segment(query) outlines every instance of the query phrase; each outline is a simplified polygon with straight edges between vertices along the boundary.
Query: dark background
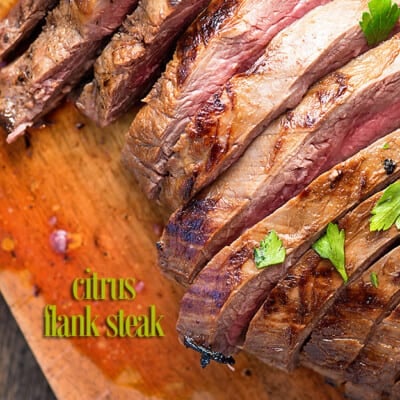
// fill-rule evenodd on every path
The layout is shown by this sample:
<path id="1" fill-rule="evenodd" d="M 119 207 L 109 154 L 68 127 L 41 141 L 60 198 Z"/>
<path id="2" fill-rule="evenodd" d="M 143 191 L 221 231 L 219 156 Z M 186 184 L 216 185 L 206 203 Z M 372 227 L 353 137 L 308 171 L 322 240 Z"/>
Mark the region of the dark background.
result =
<path id="1" fill-rule="evenodd" d="M 28 346 L 25 341 L 0 292 L 0 400 L 56 400 Z"/>

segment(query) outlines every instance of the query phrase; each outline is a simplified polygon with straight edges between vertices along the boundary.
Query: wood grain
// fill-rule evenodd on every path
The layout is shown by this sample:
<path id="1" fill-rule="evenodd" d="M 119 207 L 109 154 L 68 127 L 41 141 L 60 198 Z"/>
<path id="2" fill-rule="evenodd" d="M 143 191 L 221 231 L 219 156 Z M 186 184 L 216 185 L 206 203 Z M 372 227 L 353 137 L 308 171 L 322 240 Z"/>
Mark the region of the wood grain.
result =
<path id="1" fill-rule="evenodd" d="M 34 400 L 54 400 L 55 398 L 50 388 L 14 320 L 0 292 L 0 332 L 3 332 L 0 336 L 0 399 L 5 400 L 23 400 L 27 399 Z"/>
<path id="2" fill-rule="evenodd" d="M 214 364 L 203 370 L 199 365 L 199 356 L 179 345 L 175 329 L 179 304 L 183 289 L 164 278 L 157 267 L 155 243 L 159 236 L 165 212 L 155 208 L 145 198 L 130 175 L 121 167 L 120 154 L 124 136 L 134 112 L 106 129 L 99 129 L 79 114 L 71 104 L 65 104 L 47 118 L 46 126 L 30 131 L 29 140 L 6 145 L 3 132 L 0 141 L 0 244 L 5 238 L 15 244 L 15 249 L 0 249 L 0 288 L 57 397 L 66 400 L 83 399 L 227 399 L 342 399 L 340 393 L 325 383 L 321 377 L 305 369 L 301 369 L 290 375 L 271 369 L 243 353 L 238 356 L 234 372 L 223 366 Z M 46 304 L 56 304 L 59 310 L 70 315 L 81 311 L 84 305 L 89 304 L 100 319 L 120 309 L 133 314 L 144 313 L 150 304 L 156 305 L 158 313 L 164 316 L 162 322 L 166 337 L 142 340 L 137 338 L 109 339 L 104 338 L 52 339 L 43 337 L 43 311 Z M 86 267 L 104 277 L 132 277 L 145 285 L 134 301 L 118 303 L 114 301 L 80 302 L 71 298 L 71 283 L 75 278 L 84 276 Z M 81 242 L 65 255 L 56 253 L 49 243 L 49 236 L 59 228 L 80 237 Z M 4 13 L 10 0 L 0 4 L 0 13 Z"/>

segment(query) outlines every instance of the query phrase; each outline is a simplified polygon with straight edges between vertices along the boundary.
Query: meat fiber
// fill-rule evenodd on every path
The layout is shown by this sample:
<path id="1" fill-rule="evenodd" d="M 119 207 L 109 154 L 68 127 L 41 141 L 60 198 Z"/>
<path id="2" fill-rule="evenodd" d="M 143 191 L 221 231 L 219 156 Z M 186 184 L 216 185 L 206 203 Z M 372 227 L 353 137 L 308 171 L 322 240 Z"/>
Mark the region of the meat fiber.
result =
<path id="1" fill-rule="evenodd" d="M 115 34 L 94 65 L 94 80 L 85 87 L 77 102 L 77 106 L 82 112 L 101 126 L 106 126 L 115 120 L 131 107 L 134 103 L 141 99 L 157 77 L 164 62 L 169 55 L 171 48 L 179 34 L 184 31 L 197 14 L 208 4 L 210 0 L 181 0 L 172 2 L 168 0 L 142 0 L 136 10 L 130 15 L 126 19 L 121 30 Z"/>
<path id="2" fill-rule="evenodd" d="M 224 246 L 230 243 L 243 231 L 272 212 L 302 190 L 314 178 L 340 161 L 347 158 L 385 134 L 400 126 L 400 103 L 397 99 L 400 94 L 400 36 L 396 35 L 390 40 L 360 56 L 314 85 L 297 107 L 272 123 L 249 147 L 242 157 L 211 186 L 194 199 L 185 207 L 179 210 L 170 218 L 160 242 L 160 264 L 167 274 L 186 284 L 191 281 L 207 262 Z"/>
<path id="3" fill-rule="evenodd" d="M 244 346 L 245 350 L 255 355 L 261 360 L 275 367 L 285 370 L 292 370 L 297 366 L 299 351 L 311 332 L 328 309 L 341 294 L 344 288 L 343 280 L 330 261 L 322 259 L 311 249 L 294 265 L 272 291 L 249 325 Z M 362 203 L 338 222 L 339 228 L 345 230 L 345 245 L 346 269 L 350 282 L 359 277 L 363 271 L 400 237 L 400 232 L 394 225 L 390 230 L 383 232 L 370 232 L 370 219 L 372 210 L 382 193 L 378 193 Z"/>
<path id="4" fill-rule="evenodd" d="M 369 334 L 373 332 L 379 323 L 400 301 L 400 281 L 398 277 L 400 273 L 400 248 L 398 247 L 378 261 L 359 278 L 346 286 L 344 291 L 339 294 L 333 305 L 319 322 L 312 332 L 311 337 L 303 349 L 301 360 L 302 364 L 307 366 L 330 378 L 344 381 L 346 370 L 357 357 L 368 340 Z M 379 282 L 378 289 L 372 284 L 371 279 L 372 272 L 377 275 Z M 359 379 L 363 374 L 354 366 L 351 369 Z M 359 251 L 359 257 L 364 257 L 363 253 Z M 370 364 L 367 369 L 372 368 Z"/>
<path id="5" fill-rule="evenodd" d="M 392 393 L 395 399 L 400 399 L 400 393 L 394 394 L 397 390 L 395 384 L 398 380 L 400 372 L 400 306 L 397 306 L 389 315 L 380 322 L 370 334 L 367 342 L 357 357 L 347 369 L 344 377 L 350 381 L 345 385 L 347 393 L 351 395 L 350 398 L 368 399 L 369 398 L 380 399 L 388 397 Z M 397 258 L 394 262 L 399 265 L 400 256 L 398 253 Z M 398 280 L 399 272 L 391 277 Z"/>
<path id="6" fill-rule="evenodd" d="M 0 60 L 6 59 L 9 54 L 13 52 L 23 40 L 27 39 L 38 24 L 43 20 L 47 13 L 58 1 L 56 0 L 19 0 L 17 4 L 11 9 L 8 15 L 4 20 L 0 21 Z"/>
<path id="7" fill-rule="evenodd" d="M 335 221 L 359 203 L 400 176 L 400 167 L 389 176 L 383 167 L 383 161 L 387 156 L 398 162 L 399 158 L 400 142 L 399 131 L 395 131 L 319 177 L 315 180 L 297 196 L 243 234 L 238 239 L 218 253 L 201 272 L 183 297 L 177 327 L 181 336 L 190 338 L 197 344 L 216 352 L 228 355 L 236 351 L 243 341 L 246 330 L 251 320 L 266 299 L 277 282 L 285 276 L 289 268 L 308 250 L 310 246 L 321 234 L 329 222 Z M 276 232 L 286 250 L 285 262 L 259 270 L 254 261 L 254 250 L 272 229 Z M 385 154 L 382 148 L 387 141 L 393 144 Z"/>
<path id="8" fill-rule="evenodd" d="M 59 102 L 74 86 L 92 65 L 101 46 L 104 38 L 111 34 L 122 22 L 125 16 L 136 5 L 136 0 L 92 0 L 88 1 L 76 0 L 61 0 L 60 4 L 49 14 L 46 25 L 40 35 L 24 54 L 13 63 L 0 70 L 0 122 L 6 129 L 9 134 L 7 140 L 11 142 L 21 135 L 41 117 L 57 106 Z"/>
<path id="9" fill-rule="evenodd" d="M 317 6 L 325 3 L 329 0 L 213 0 L 205 12 L 189 28 L 178 44 L 173 60 L 168 64 L 165 72 L 145 100 L 146 104 L 137 115 L 131 126 L 127 136 L 127 141 L 123 151 L 123 160 L 139 181 L 144 191 L 153 199 L 158 198 L 160 181 L 167 172 L 165 166 L 174 145 L 182 133 L 190 117 L 226 82 L 235 74 L 247 70 L 262 53 L 269 42 L 278 32 Z"/>
<path id="10" fill-rule="evenodd" d="M 271 41 L 264 54 L 249 71 L 233 77 L 197 111 L 176 144 L 166 166 L 167 174 L 161 182 L 160 202 L 175 210 L 189 200 L 201 189 L 211 182 L 236 160 L 244 151 L 253 139 L 260 134 L 271 121 L 289 108 L 295 107 L 301 100 L 310 85 L 328 73 L 338 68 L 367 49 L 367 43 L 358 21 L 366 7 L 366 1 L 337 0 L 316 8 L 281 32 Z"/>

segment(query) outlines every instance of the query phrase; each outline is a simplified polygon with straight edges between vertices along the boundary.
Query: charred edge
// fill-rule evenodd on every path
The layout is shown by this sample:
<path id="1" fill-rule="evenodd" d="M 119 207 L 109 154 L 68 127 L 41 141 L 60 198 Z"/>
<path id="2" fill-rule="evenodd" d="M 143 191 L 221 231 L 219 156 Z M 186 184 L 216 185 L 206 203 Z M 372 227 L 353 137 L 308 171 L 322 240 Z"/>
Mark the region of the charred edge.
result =
<path id="1" fill-rule="evenodd" d="M 199 172 L 195 171 L 194 172 L 191 176 L 184 180 L 184 183 L 181 192 L 183 198 L 185 202 L 189 200 L 192 196 L 192 192 Z"/>
<path id="2" fill-rule="evenodd" d="M 188 77 L 190 71 L 190 67 L 196 58 L 198 49 L 200 45 L 206 46 L 211 38 L 220 28 L 224 23 L 233 13 L 237 6 L 238 2 L 237 0 L 228 0 L 217 3 L 217 7 L 209 7 L 188 30 L 179 42 L 177 48 L 177 57 L 181 60 L 177 72 L 177 79 L 178 85 L 182 85 Z"/>
<path id="3" fill-rule="evenodd" d="M 195 342 L 192 338 L 185 336 L 184 339 L 184 344 L 186 347 L 198 352 L 201 354 L 200 364 L 202 368 L 204 368 L 209 365 L 211 361 L 215 361 L 222 364 L 234 365 L 235 361 L 233 357 L 229 356 L 225 356 L 224 354 L 217 352 L 212 351 L 211 349 L 197 344 Z"/>
<path id="4" fill-rule="evenodd" d="M 283 122 L 283 127 L 286 129 L 293 129 L 298 128 L 307 129 L 311 129 L 319 123 L 329 104 L 334 104 L 347 92 L 348 86 L 348 77 L 339 72 L 335 72 L 328 77 L 323 83 L 321 88 L 314 93 L 317 101 L 322 107 L 315 106 L 307 108 L 307 112 L 297 114 L 293 111 L 287 112 Z"/>
<path id="5" fill-rule="evenodd" d="M 225 111 L 226 107 L 221 99 L 223 91 L 219 90 L 218 92 L 213 94 L 210 99 L 206 102 L 204 106 L 196 115 L 194 119 L 193 129 L 190 129 L 189 134 L 190 138 L 193 140 L 203 139 L 204 138 L 210 142 L 214 142 L 216 135 L 216 128 L 218 121 L 217 117 Z"/>
<path id="6" fill-rule="evenodd" d="M 348 78 L 343 74 L 339 72 L 334 72 L 330 76 L 326 85 L 324 85 L 325 90 L 323 89 L 318 91 L 317 94 L 320 104 L 323 105 L 336 101 L 339 98 L 347 91 L 348 87 Z M 336 84 L 336 88 L 330 84 L 331 83 Z M 332 80 L 334 82 L 328 82 Z"/>
<path id="7" fill-rule="evenodd" d="M 212 199 L 193 199 L 185 209 L 177 213 L 176 217 L 169 222 L 166 227 L 166 231 L 168 235 L 172 235 L 180 238 L 183 242 L 198 245 L 204 245 L 208 239 L 208 235 L 206 223 L 207 219 L 207 214 L 214 209 L 216 205 L 216 201 Z"/>

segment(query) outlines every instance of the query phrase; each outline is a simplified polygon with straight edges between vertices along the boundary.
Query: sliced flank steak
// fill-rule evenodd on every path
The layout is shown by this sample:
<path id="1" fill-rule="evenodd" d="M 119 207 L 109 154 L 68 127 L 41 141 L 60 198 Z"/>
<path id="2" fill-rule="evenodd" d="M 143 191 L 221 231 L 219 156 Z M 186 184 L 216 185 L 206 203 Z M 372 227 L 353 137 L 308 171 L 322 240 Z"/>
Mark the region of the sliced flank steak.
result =
<path id="1" fill-rule="evenodd" d="M 400 306 L 398 306 L 378 324 L 370 335 L 366 344 L 351 365 L 347 368 L 345 376 L 351 383 L 346 384 L 346 391 L 350 393 L 354 392 L 354 387 L 357 386 L 362 389 L 363 398 L 367 398 L 365 394 L 366 392 L 374 394 L 376 399 L 381 399 L 397 391 L 394 387 L 399 378 L 400 374 Z M 398 270 L 391 276 L 399 285 L 400 277 L 400 272 Z M 380 282 L 377 290 L 385 290 L 384 284 Z M 399 268 L 400 262 L 400 254 L 394 262 Z M 400 393 L 397 393 L 397 397 L 392 397 L 399 399 Z"/>
<path id="2" fill-rule="evenodd" d="M 177 327 L 178 331 L 182 337 L 189 338 L 196 344 L 227 356 L 237 351 L 242 344 L 249 323 L 277 283 L 320 236 L 329 223 L 338 219 L 362 201 L 381 189 L 400 176 L 400 168 L 396 168 L 389 176 L 383 166 L 384 158 L 389 157 L 398 162 L 400 146 L 399 131 L 395 131 L 317 178 L 297 196 L 243 234 L 238 239 L 218 253 L 201 272 L 183 297 Z M 254 250 L 271 231 L 275 231 L 286 249 L 286 257 L 285 262 L 259 270 L 254 262 Z M 393 145 L 384 152 L 382 148 L 387 141 Z"/>
<path id="3" fill-rule="evenodd" d="M 249 325 L 244 346 L 245 350 L 256 355 L 261 360 L 272 366 L 288 371 L 298 366 L 298 356 L 303 344 L 319 321 L 345 288 L 343 280 L 330 261 L 321 259 L 314 250 L 309 250 L 288 272 L 272 291 Z M 339 220 L 339 229 L 345 229 L 345 262 L 347 274 L 350 282 L 359 277 L 366 268 L 387 250 L 400 236 L 400 232 L 394 225 L 390 230 L 382 232 L 370 232 L 370 225 L 371 212 L 382 193 L 378 193 L 369 198 Z"/>
<path id="4" fill-rule="evenodd" d="M 358 57 L 340 69 L 330 74 L 312 87 L 298 106 L 273 122 L 249 147 L 240 159 L 212 185 L 197 196 L 185 207 L 174 213 L 167 224 L 159 246 L 160 263 L 164 271 L 184 283 L 191 282 L 204 265 L 224 246 L 230 243 L 242 232 L 275 210 L 299 192 L 317 176 L 342 160 L 347 158 L 385 134 L 400 126 L 400 36 L 396 35 L 390 40 Z"/>
<path id="5" fill-rule="evenodd" d="M 400 300 L 400 247 L 399 246 L 380 259 L 359 278 L 347 285 L 343 291 L 339 294 L 334 303 L 314 329 L 309 340 L 302 350 L 301 363 L 332 379 L 344 381 L 346 370 L 357 357 L 368 340 L 370 334 L 388 313 L 396 307 Z M 375 274 L 379 286 L 375 287 L 371 278 L 371 274 Z M 358 256 L 363 259 L 364 255 L 361 250 Z M 353 377 L 360 377 L 360 374 Z"/>
<path id="6" fill-rule="evenodd" d="M 278 34 L 269 44 L 264 54 L 251 69 L 232 78 L 201 107 L 192 118 L 176 144 L 166 166 L 167 174 L 160 184 L 161 189 L 160 198 L 161 203 L 169 205 L 172 209 L 176 209 L 186 203 L 201 189 L 212 181 L 237 160 L 254 138 L 264 131 L 270 122 L 289 108 L 293 108 L 300 102 L 310 85 L 328 73 L 340 67 L 367 49 L 367 43 L 358 21 L 360 16 L 367 6 L 365 1 L 343 0 L 335 0 L 327 4 L 316 8 Z"/>
<path id="7" fill-rule="evenodd" d="M 0 122 L 5 128 L 9 134 L 7 140 L 11 142 L 21 135 L 41 117 L 57 106 L 60 101 L 74 86 L 92 65 L 105 37 L 109 36 L 122 22 L 125 16 L 136 4 L 136 0 L 92 0 L 83 2 L 79 0 L 61 0 L 59 4 L 49 15 L 43 31 L 25 53 L 13 63 L 0 70 Z"/>
<path id="8" fill-rule="evenodd" d="M 330 0 L 213 0 L 207 9 L 189 28 L 179 41 L 172 61 L 168 63 L 166 70 L 145 100 L 146 104 L 137 115 L 130 128 L 123 152 L 123 161 L 136 177 L 149 198 L 157 199 L 160 191 L 160 182 L 167 172 L 165 166 L 172 149 L 190 118 L 215 92 L 235 74 L 247 70 L 264 51 L 267 44 L 277 33 L 315 7 Z"/>
<path id="9" fill-rule="evenodd" d="M 18 46 L 21 42 L 27 39 L 40 22 L 44 19 L 48 11 L 59 1 L 55 0 L 19 0 L 13 7 L 5 19 L 0 22 L 0 60 L 6 59 Z"/>
<path id="10" fill-rule="evenodd" d="M 180 0 L 172 2 L 168 0 L 142 0 L 135 11 L 124 20 L 122 29 L 114 35 L 94 65 L 94 80 L 85 86 L 76 104 L 82 112 L 101 126 L 107 126 L 130 108 L 133 104 L 141 99 L 157 78 L 164 63 L 167 58 L 178 35 L 183 32 L 204 7 L 208 4 L 210 0 Z"/>

